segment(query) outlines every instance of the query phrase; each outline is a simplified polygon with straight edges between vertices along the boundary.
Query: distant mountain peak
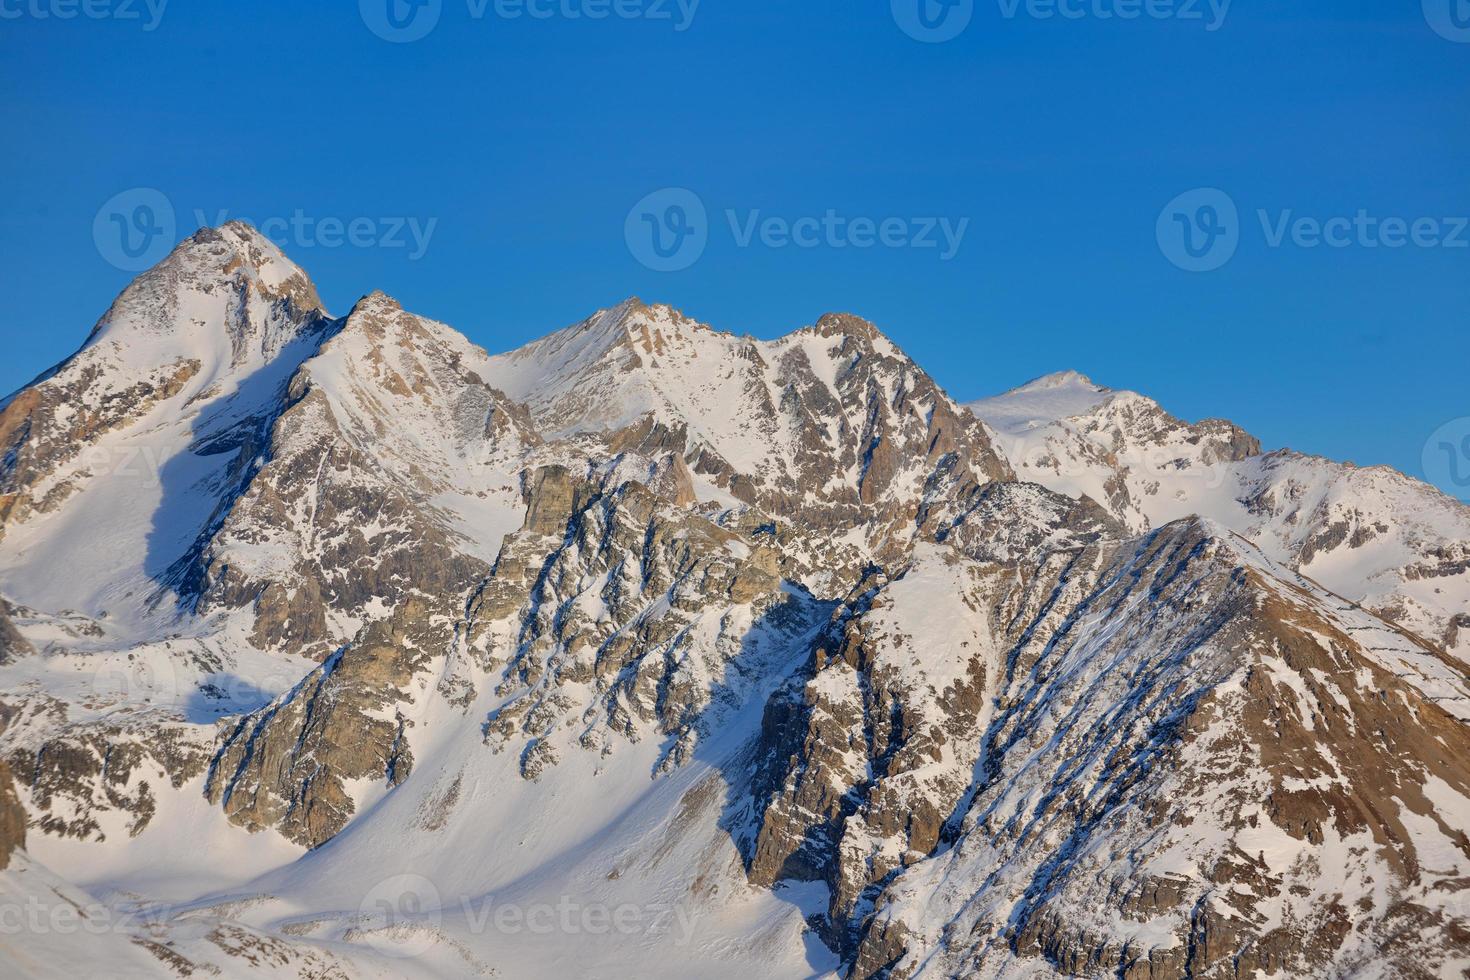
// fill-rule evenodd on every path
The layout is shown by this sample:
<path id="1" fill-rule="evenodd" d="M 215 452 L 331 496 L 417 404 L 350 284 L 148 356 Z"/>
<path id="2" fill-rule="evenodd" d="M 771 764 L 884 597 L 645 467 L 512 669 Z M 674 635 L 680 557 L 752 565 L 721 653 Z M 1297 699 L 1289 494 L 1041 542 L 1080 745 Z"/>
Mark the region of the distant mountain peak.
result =
<path id="1" fill-rule="evenodd" d="M 1128 392 L 1117 392 L 1094 383 L 1086 376 L 1074 370 L 1064 370 L 1036 378 L 1010 391 L 973 402 L 968 406 L 975 415 L 1000 430 L 1023 430 L 1042 422 L 1050 422 L 1086 414 L 1113 399 L 1133 395 Z"/>
<path id="2" fill-rule="evenodd" d="M 1112 389 L 1094 383 L 1089 377 L 1075 370 L 1068 369 L 1047 374 L 1036 378 L 1016 388 L 1013 392 L 1060 389 L 1073 387 L 1090 389 L 1097 392 L 1107 392 Z"/>

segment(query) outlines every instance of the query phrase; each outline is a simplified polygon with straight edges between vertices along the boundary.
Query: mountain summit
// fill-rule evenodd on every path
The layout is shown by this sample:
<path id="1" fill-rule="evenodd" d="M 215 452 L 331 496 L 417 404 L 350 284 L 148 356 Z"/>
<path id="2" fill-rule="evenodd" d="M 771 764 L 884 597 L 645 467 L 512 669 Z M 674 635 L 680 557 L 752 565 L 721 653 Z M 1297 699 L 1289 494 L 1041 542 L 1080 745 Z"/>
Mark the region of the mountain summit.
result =
<path id="1" fill-rule="evenodd" d="M 996 430 L 1000 449 L 1017 474 L 1068 496 L 1096 500 L 1120 521 L 1139 533 L 1194 514 L 1207 516 L 1253 543 L 1273 560 L 1306 573 L 1331 589 L 1428 638 L 1463 659 L 1470 659 L 1470 580 L 1467 570 L 1470 510 L 1431 487 L 1383 467 L 1361 468 L 1287 450 L 1264 453 L 1259 441 L 1232 423 L 1214 418 L 1193 424 L 1180 421 L 1144 395 L 1098 387 L 1076 372 L 1061 372 L 967 407 Z"/>
<path id="2" fill-rule="evenodd" d="M 1470 968 L 1470 510 L 1403 476 L 1262 447 L 1229 421 L 1182 422 L 1151 400 L 1066 371 L 962 408 L 869 321 L 833 313 L 770 342 L 723 332 L 634 298 L 497 356 L 376 291 L 333 319 L 303 272 L 247 225 L 201 230 L 123 292 L 76 355 L 0 404 L 0 899 L 43 916 L 80 914 L 100 929 L 29 928 L 0 941 L 0 962 L 11 975 L 298 976 L 1122 977 L 1452 976 Z"/>

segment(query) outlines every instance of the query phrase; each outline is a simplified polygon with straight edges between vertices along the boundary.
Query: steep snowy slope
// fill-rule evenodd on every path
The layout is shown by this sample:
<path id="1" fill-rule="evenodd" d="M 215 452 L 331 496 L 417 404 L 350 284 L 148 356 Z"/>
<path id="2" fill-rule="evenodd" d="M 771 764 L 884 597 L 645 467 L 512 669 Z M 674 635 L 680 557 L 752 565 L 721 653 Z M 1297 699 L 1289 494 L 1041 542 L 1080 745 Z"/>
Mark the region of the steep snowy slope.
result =
<path id="1" fill-rule="evenodd" d="M 1029 976 L 1038 957 L 1065 974 L 1091 976 L 1451 976 L 1470 966 L 1470 931 L 1465 894 L 1470 858 L 1462 817 L 1470 810 L 1467 746 L 1470 694 L 1464 666 L 1283 569 L 1219 525 L 1189 520 L 1168 525 L 1140 540 L 1095 548 L 1040 573 L 1013 605 L 1019 641 L 1000 663 L 973 793 L 958 810 L 951 846 L 899 873 L 878 900 L 878 914 L 863 935 L 859 973 L 895 963 L 904 976 Z"/>
<path id="2" fill-rule="evenodd" d="M 381 293 L 364 298 L 293 377 L 282 410 L 264 435 L 264 452 L 227 512 L 201 539 L 178 574 L 178 590 L 196 601 L 199 612 L 253 607 L 255 645 L 308 652 L 319 659 L 370 621 L 382 618 L 417 590 L 439 594 L 469 589 L 493 559 L 502 535 L 518 524 L 520 457 L 538 441 L 522 409 L 485 385 L 473 369 L 484 361 L 483 353 L 447 327 L 408 314 Z"/>
<path id="3" fill-rule="evenodd" d="M 54 612 L 69 608 L 108 621 L 125 640 L 150 635 L 147 597 L 231 493 L 241 461 L 222 444 L 243 442 L 275 413 L 291 374 L 333 328 L 307 278 L 270 243 L 243 224 L 231 224 L 217 230 L 202 230 L 121 293 L 78 353 L 0 405 L 0 592 L 21 603 Z"/>
<path id="4" fill-rule="evenodd" d="M 1333 590 L 1465 657 L 1470 654 L 1470 508 L 1386 467 L 1363 468 L 1284 450 L 1263 454 L 1257 441 L 1226 421 L 1208 420 L 1193 425 L 1179 421 L 1141 394 L 1108 390 L 1071 371 L 1042 378 L 1016 390 L 967 406 L 998 433 L 997 444 L 1020 476 L 1073 497 L 1088 496 L 1137 531 L 1196 514 L 1214 519 L 1247 538 L 1274 559 L 1302 571 Z"/>

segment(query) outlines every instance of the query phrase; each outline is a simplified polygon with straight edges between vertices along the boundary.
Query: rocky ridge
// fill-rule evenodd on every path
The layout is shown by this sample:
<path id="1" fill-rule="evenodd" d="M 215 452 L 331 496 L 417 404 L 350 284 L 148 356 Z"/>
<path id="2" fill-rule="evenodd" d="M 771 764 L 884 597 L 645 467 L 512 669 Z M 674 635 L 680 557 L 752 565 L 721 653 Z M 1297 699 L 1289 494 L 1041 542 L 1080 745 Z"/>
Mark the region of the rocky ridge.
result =
<path id="1" fill-rule="evenodd" d="M 1222 419 L 1186 424 L 1143 395 L 1107 389 L 1074 372 L 1063 372 L 967 406 L 996 432 L 996 444 L 1019 475 L 1068 496 L 1096 501 L 1132 530 L 1141 531 L 1201 513 L 1249 539 L 1273 559 L 1309 575 L 1337 593 L 1465 658 L 1470 655 L 1466 616 L 1470 603 L 1470 510 L 1436 490 L 1385 467 L 1360 467 L 1286 450 L 1263 453 L 1259 441 Z"/>

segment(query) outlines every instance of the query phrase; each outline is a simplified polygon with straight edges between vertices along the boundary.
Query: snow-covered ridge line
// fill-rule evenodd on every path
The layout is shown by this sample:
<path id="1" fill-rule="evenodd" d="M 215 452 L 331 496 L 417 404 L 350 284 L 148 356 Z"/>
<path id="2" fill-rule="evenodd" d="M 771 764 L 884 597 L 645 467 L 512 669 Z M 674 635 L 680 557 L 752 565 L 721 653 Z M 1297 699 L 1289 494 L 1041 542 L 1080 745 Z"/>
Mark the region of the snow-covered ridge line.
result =
<path id="1" fill-rule="evenodd" d="M 1388 467 L 1361 467 L 1286 450 L 1263 453 L 1258 441 L 1224 420 L 1183 423 L 1146 396 L 1099 387 L 1077 372 L 1062 372 L 966 406 L 996 432 L 995 444 L 1019 475 L 1072 497 L 1090 497 L 1137 531 L 1197 513 L 1241 534 L 1271 557 L 1465 658 L 1470 657 L 1470 507 Z"/>

